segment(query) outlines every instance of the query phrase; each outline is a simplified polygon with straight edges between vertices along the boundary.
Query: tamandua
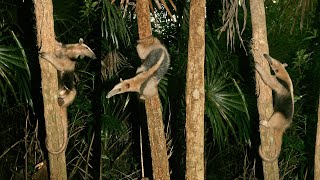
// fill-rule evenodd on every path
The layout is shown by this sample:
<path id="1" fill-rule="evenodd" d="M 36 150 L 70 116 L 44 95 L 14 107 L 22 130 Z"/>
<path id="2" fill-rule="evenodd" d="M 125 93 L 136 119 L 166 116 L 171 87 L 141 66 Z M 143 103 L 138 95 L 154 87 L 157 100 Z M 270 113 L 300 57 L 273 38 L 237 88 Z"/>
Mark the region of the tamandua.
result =
<path id="1" fill-rule="evenodd" d="M 294 110 L 294 106 L 293 85 L 290 77 L 288 73 L 285 68 L 288 65 L 285 63 L 283 64 L 277 60 L 266 54 L 263 55 L 267 59 L 270 66 L 274 73 L 274 75 L 272 75 L 263 70 L 263 69 L 260 65 L 256 63 L 255 66 L 256 69 L 264 83 L 268 86 L 273 90 L 273 107 L 274 111 L 271 117 L 268 121 L 264 120 L 265 121 L 260 121 L 260 124 L 265 127 L 274 129 L 275 145 L 275 153 L 274 157 L 270 158 L 265 157 L 263 153 L 260 145 L 259 149 L 259 153 L 262 159 L 267 162 L 272 162 L 276 160 L 279 156 L 281 151 L 282 138 L 285 131 L 290 125 L 292 122 Z"/>
<path id="2" fill-rule="evenodd" d="M 74 72 L 76 64 L 76 60 L 75 62 L 74 59 L 79 58 L 83 58 L 86 56 L 96 60 L 96 57 L 92 50 L 84 43 L 82 38 L 80 38 L 79 43 L 71 44 L 67 44 L 57 43 L 57 44 L 53 53 L 42 52 L 40 53 L 41 57 L 49 62 L 57 69 L 58 73 L 58 87 L 59 85 L 58 103 L 61 108 L 66 111 L 66 109 L 74 100 L 77 92 L 75 86 L 75 79 L 77 78 Z M 68 122 L 63 122 L 64 132 L 64 140 L 62 145 L 59 150 L 53 150 L 48 147 L 46 142 L 47 150 L 52 154 L 59 154 L 63 152 L 66 148 L 68 139 Z"/>
<path id="3" fill-rule="evenodd" d="M 138 55 L 143 62 L 143 63 L 137 70 L 137 74 L 150 68 L 158 61 L 161 54 L 164 53 L 165 55 L 163 62 L 158 70 L 156 75 L 157 79 L 161 80 L 162 78 L 166 73 L 169 67 L 170 63 L 170 57 L 168 52 L 164 45 L 162 45 L 160 41 L 157 38 L 153 37 L 153 42 L 151 45 L 145 46 L 144 44 L 140 43 L 136 47 Z"/>
<path id="4" fill-rule="evenodd" d="M 162 55 L 157 63 L 152 67 L 146 71 L 144 71 L 138 74 L 134 77 L 130 79 L 124 80 L 120 80 L 121 82 L 114 86 L 114 88 L 107 94 L 107 98 L 109 98 L 117 94 L 120 94 L 126 92 L 139 92 L 141 96 L 141 99 L 150 98 L 156 94 L 157 92 L 157 86 L 159 82 L 159 80 L 154 76 L 153 76 L 159 68 L 164 59 L 164 54 L 162 54 Z"/>
<path id="5" fill-rule="evenodd" d="M 122 81 L 118 84 L 107 94 L 107 99 L 117 94 L 120 94 L 126 92 L 138 92 L 141 99 L 145 99 L 153 97 L 157 92 L 157 87 L 159 83 L 162 78 L 166 73 L 169 67 L 170 63 L 170 58 L 166 48 L 162 45 L 158 39 L 153 37 L 153 44 L 146 46 L 141 43 L 137 44 L 137 50 L 139 57 L 143 60 L 143 64 L 136 70 L 137 75 L 130 79 Z"/>
<path id="6" fill-rule="evenodd" d="M 75 84 L 75 76 L 74 71 L 77 62 L 73 60 L 79 57 L 82 58 L 86 56 L 96 60 L 96 57 L 92 50 L 84 43 L 82 38 L 80 38 L 79 43 L 71 44 L 67 44 L 57 43 L 54 53 L 50 53 L 42 52 L 41 57 L 51 63 L 58 71 L 58 77 L 59 91 L 58 104 L 62 107 L 68 107 L 73 101 L 76 95 Z"/>

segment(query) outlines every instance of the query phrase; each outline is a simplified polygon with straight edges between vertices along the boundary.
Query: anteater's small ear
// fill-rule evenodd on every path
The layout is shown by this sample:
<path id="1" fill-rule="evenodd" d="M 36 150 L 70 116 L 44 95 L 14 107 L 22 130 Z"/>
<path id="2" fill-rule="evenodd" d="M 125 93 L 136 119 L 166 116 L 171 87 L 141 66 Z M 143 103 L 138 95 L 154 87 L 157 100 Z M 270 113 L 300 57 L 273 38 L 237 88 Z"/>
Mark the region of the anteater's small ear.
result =
<path id="1" fill-rule="evenodd" d="M 81 37 L 79 40 L 79 44 L 82 44 L 83 43 L 83 39 Z"/>
<path id="2" fill-rule="evenodd" d="M 124 81 L 122 80 L 124 79 L 120 78 L 120 82 Z"/>
<path id="3" fill-rule="evenodd" d="M 287 63 L 283 63 L 283 66 L 286 67 L 289 65 Z"/>

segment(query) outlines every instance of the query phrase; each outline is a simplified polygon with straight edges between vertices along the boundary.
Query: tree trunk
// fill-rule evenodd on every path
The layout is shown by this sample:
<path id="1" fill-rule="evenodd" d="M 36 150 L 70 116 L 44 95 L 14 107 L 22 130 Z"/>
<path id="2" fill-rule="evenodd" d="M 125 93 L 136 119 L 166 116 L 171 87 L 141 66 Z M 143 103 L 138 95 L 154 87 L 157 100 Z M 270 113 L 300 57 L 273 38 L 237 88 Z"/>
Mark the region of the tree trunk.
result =
<path id="1" fill-rule="evenodd" d="M 147 117 L 147 121 L 149 136 L 150 145 L 152 162 L 153 178 L 153 179 L 158 180 L 168 180 L 170 179 L 169 168 L 168 156 L 167 155 L 166 140 L 164 131 L 164 127 L 162 117 L 162 109 L 159 97 L 160 96 L 156 95 L 152 99 L 146 100 L 145 104 Z"/>
<path id="2" fill-rule="evenodd" d="M 264 0 L 250 0 L 250 5 L 252 25 L 252 52 L 255 62 L 260 64 L 267 72 L 270 72 L 268 62 L 264 59 L 263 54 L 269 54 L 268 42 L 267 37 L 266 21 L 265 14 Z M 273 112 L 273 107 L 272 92 L 270 88 L 264 84 L 257 72 L 255 73 L 256 80 L 256 92 L 258 97 L 257 102 L 258 111 L 260 120 L 268 120 L 271 116 Z M 271 132 L 262 126 L 260 126 L 260 134 L 262 150 L 268 157 L 271 156 L 275 149 L 275 144 L 270 140 L 274 139 L 273 137 L 273 132 Z M 272 163 L 263 162 L 264 180 L 272 180 L 279 179 L 279 174 L 278 161 L 275 161 Z"/>
<path id="3" fill-rule="evenodd" d="M 205 0 L 191 0 L 190 7 L 190 19 L 188 53 L 188 60 L 186 80 L 186 180 L 203 180 L 205 171 L 204 164 L 204 105 L 205 101 L 204 82 L 204 72 L 205 50 Z"/>
<path id="4" fill-rule="evenodd" d="M 318 109 L 318 116 L 317 131 L 316 138 L 315 153 L 315 157 L 314 174 L 314 179 L 320 179 L 320 97 L 319 95 L 319 100 L 318 104 L 319 102 Z"/>
<path id="5" fill-rule="evenodd" d="M 67 113 L 65 108 L 61 109 L 57 102 L 58 83 L 57 76 L 57 71 L 51 64 L 39 57 L 40 67 L 41 67 L 42 89 L 44 109 L 44 114 L 46 129 L 47 141 L 47 145 L 53 149 L 59 149 L 63 143 L 64 140 L 63 135 L 63 121 L 67 121 Z M 54 51 L 55 43 L 56 45 L 54 29 L 53 12 L 53 6 L 51 0 L 34 0 L 35 13 L 36 17 L 36 23 L 37 35 L 38 47 L 41 51 L 46 52 L 50 52 Z M 49 157 L 50 179 L 57 179 L 62 180 L 67 179 L 65 152 L 60 153 L 62 154 L 54 155 L 49 153 Z"/>
<path id="6" fill-rule="evenodd" d="M 160 101 L 158 94 L 152 98 L 145 101 L 145 105 L 147 117 L 147 121 L 149 136 L 150 145 L 152 162 L 153 179 L 158 180 L 168 180 L 170 179 L 168 158 L 167 154 L 165 133 L 164 132 L 164 128 L 162 116 L 162 109 Z M 152 35 L 151 28 L 150 18 L 149 1 L 147 0 L 137 0 L 137 12 L 138 26 L 139 38 L 143 39 Z"/>

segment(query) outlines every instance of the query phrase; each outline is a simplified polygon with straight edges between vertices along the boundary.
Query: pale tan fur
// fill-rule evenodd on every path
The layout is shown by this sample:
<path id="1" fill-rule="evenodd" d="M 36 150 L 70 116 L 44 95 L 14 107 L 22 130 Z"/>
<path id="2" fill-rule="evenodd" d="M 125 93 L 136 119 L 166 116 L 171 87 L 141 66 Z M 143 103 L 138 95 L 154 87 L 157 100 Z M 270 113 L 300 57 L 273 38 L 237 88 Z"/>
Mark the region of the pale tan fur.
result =
<path id="1" fill-rule="evenodd" d="M 65 45 L 61 43 L 57 42 L 56 44 L 55 51 L 51 53 L 41 52 L 41 57 L 46 60 L 50 63 L 59 71 L 58 75 L 61 81 L 66 72 L 73 72 L 75 69 L 76 62 L 71 60 L 79 57 L 82 58 L 86 56 L 96 60 L 96 57 L 92 50 L 88 46 L 83 43 L 83 38 L 79 38 L 79 43 L 71 44 L 67 44 Z M 59 90 L 58 103 L 62 111 L 67 111 L 67 107 L 73 102 L 76 96 L 77 92 L 75 88 L 69 89 L 62 84 L 59 84 Z M 64 140 L 62 146 L 59 150 L 53 150 L 49 148 L 46 144 L 48 151 L 52 154 L 60 154 L 66 149 L 68 141 L 68 122 L 63 122 L 64 134 Z"/>
<path id="2" fill-rule="evenodd" d="M 270 158 L 267 158 L 263 153 L 261 145 L 259 147 L 259 154 L 262 159 L 267 162 L 274 162 L 279 156 L 281 151 L 282 139 L 283 135 L 285 131 L 290 125 L 290 123 L 282 116 L 284 115 L 280 113 L 276 113 L 274 114 L 273 114 L 269 121 L 261 121 L 260 124 L 261 125 L 268 128 L 273 129 L 274 129 L 274 137 L 275 149 L 274 156 Z"/>
<path id="3" fill-rule="evenodd" d="M 153 43 L 151 45 L 147 46 L 146 47 L 143 43 L 139 43 L 136 48 L 137 50 L 137 52 L 140 58 L 143 60 L 149 55 L 152 50 L 157 49 L 159 48 L 164 49 L 166 50 L 159 40 L 157 38 L 153 37 Z"/>
<path id="4" fill-rule="evenodd" d="M 256 69 L 264 83 L 268 86 L 280 96 L 291 97 L 291 104 L 287 104 L 289 109 L 286 110 L 291 114 L 287 117 L 281 112 L 274 112 L 270 119 L 267 121 L 260 121 L 260 125 L 274 130 L 274 134 L 275 150 L 274 156 L 272 158 L 268 158 L 263 154 L 261 144 L 259 148 L 259 153 L 262 159 L 267 162 L 271 162 L 275 161 L 279 157 L 281 150 L 282 138 L 284 133 L 289 126 L 292 122 L 293 112 L 294 110 L 293 87 L 291 79 L 285 68 L 288 64 L 283 64 L 269 56 L 265 54 L 264 56 L 268 61 L 270 66 L 275 74 L 274 76 L 264 71 L 262 67 L 258 64 L 255 65 Z M 280 83 L 277 78 L 281 79 L 284 82 L 288 85 L 289 90 Z M 283 104 L 287 103 L 287 101 L 282 101 L 286 103 L 280 103 Z"/>
<path id="5" fill-rule="evenodd" d="M 155 78 L 151 76 L 158 70 L 160 66 L 163 61 L 165 55 L 162 53 L 161 57 L 155 65 L 146 71 L 144 71 L 138 74 L 134 77 L 133 78 L 122 81 L 116 85 L 115 85 L 113 89 L 108 93 L 107 98 L 109 98 L 117 94 L 120 94 L 126 92 L 140 92 L 140 88 L 143 83 L 150 78 Z M 147 95 L 149 96 L 147 97 L 154 96 L 157 90 L 157 86 L 159 82 L 160 81 L 154 80 L 152 79 L 152 83 L 153 87 L 151 89 L 152 93 Z"/>
<path id="6" fill-rule="evenodd" d="M 147 84 L 144 89 L 140 97 L 140 99 L 144 100 L 147 99 L 151 98 L 152 97 L 156 94 L 158 89 L 157 90 L 157 86 L 159 82 L 155 77 L 151 77 L 148 81 Z"/>
<path id="7" fill-rule="evenodd" d="M 57 70 L 62 72 L 67 71 L 74 71 L 75 69 L 76 62 L 71 60 L 71 59 L 65 56 L 61 56 L 61 58 L 59 58 L 56 56 L 50 53 L 42 53 L 41 56 L 43 58 L 52 64 Z"/>
<path id="8" fill-rule="evenodd" d="M 83 40 L 84 39 L 80 38 L 79 43 L 71 44 L 67 44 L 63 45 L 62 43 L 57 43 L 54 53 L 51 53 L 41 52 L 41 57 L 43 58 L 52 64 L 57 70 L 62 72 L 67 71 L 74 71 L 75 67 L 76 61 L 72 61 L 71 59 L 75 59 L 79 57 L 81 58 L 86 57 L 84 56 L 89 57 L 93 59 L 96 59 L 96 57 L 92 50 L 85 44 L 84 45 Z"/>
<path id="9" fill-rule="evenodd" d="M 84 39 L 80 38 L 79 43 L 71 44 L 64 44 L 57 42 L 56 45 L 54 53 L 49 53 L 43 52 L 41 53 L 41 57 L 51 63 L 57 70 L 61 72 L 60 75 L 63 76 L 65 71 L 66 72 L 71 72 L 75 70 L 76 62 L 76 61 L 71 60 L 79 57 L 82 58 L 85 56 L 95 59 L 96 57 L 92 50 L 85 44 L 84 45 L 83 40 Z M 76 92 L 72 92 L 72 93 L 66 93 L 63 97 L 59 96 L 59 99 L 63 99 L 62 103 L 63 102 L 64 102 L 63 106 L 66 107 L 72 103 L 75 97 Z M 59 90 L 59 94 L 64 91 L 65 87 L 61 85 Z M 68 89 L 69 91 L 73 91 L 73 89 Z M 61 101 L 60 101 L 59 105 L 62 106 Z M 69 94 L 72 96 L 68 97 Z M 58 77 L 61 78 L 63 77 Z"/>
<path id="10" fill-rule="evenodd" d="M 58 100 L 59 105 L 61 106 L 61 110 L 66 111 L 68 106 L 73 102 L 77 93 L 76 89 L 75 89 L 71 91 L 65 90 L 61 90 L 59 95 L 60 95 L 59 99 Z M 59 149 L 60 150 L 55 150 L 57 151 L 50 149 L 47 145 L 47 150 L 52 154 L 59 154 L 63 152 L 66 148 L 68 143 L 68 122 L 64 121 L 63 122 L 62 127 L 64 128 L 63 132 L 64 134 L 63 139 L 63 143 Z"/>
<path id="11" fill-rule="evenodd" d="M 63 89 L 59 92 L 59 96 L 58 101 L 59 106 L 63 107 L 67 107 L 73 102 L 75 98 L 77 93 L 76 89 L 71 90 Z"/>
<path id="12" fill-rule="evenodd" d="M 83 39 L 81 37 L 79 40 L 79 43 L 71 44 L 66 44 L 58 43 L 55 49 L 55 55 L 59 58 L 63 56 L 68 58 L 71 59 L 75 59 L 79 57 L 81 58 L 85 57 L 89 57 L 93 59 L 96 59 L 96 57 L 94 53 L 87 45 L 83 43 Z"/>

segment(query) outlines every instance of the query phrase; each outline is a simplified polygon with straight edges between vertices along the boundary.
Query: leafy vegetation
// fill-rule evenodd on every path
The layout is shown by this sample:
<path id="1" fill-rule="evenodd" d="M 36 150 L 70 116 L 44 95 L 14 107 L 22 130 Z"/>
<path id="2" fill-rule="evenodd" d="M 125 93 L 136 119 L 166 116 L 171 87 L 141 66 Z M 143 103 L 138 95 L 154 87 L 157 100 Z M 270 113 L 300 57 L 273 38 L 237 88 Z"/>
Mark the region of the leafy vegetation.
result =
<path id="1" fill-rule="evenodd" d="M 80 79 L 77 89 L 78 93 L 76 100 L 69 108 L 69 142 L 67 151 L 68 175 L 71 179 L 81 179 L 90 177 L 90 161 L 93 153 L 97 153 L 92 144 L 94 138 L 92 132 L 96 125 L 97 118 L 95 101 L 98 99 L 102 106 L 99 116 L 101 135 L 101 171 L 103 179 L 132 179 L 141 177 L 140 144 L 140 126 L 142 130 L 145 175 L 151 177 L 151 164 L 148 146 L 144 107 L 133 92 L 119 95 L 109 99 L 104 98 L 106 94 L 121 78 L 126 79 L 132 77 L 140 63 L 135 50 L 137 36 L 137 26 L 134 3 L 130 2 L 127 7 L 118 1 L 100 0 L 72 0 L 68 1 L 54 0 L 55 30 L 57 38 L 61 43 L 76 43 L 81 36 L 95 52 L 100 53 L 102 62 L 85 60 L 79 61 L 77 73 Z M 240 41 L 238 36 L 231 36 L 232 31 L 217 32 L 223 25 L 222 17 L 223 5 L 214 1 L 207 1 L 206 50 L 206 71 L 205 75 L 206 85 L 206 116 L 204 120 L 206 124 L 206 169 L 207 179 L 215 179 L 223 177 L 227 179 L 262 179 L 261 161 L 257 152 L 260 142 L 258 133 L 258 118 L 254 83 L 253 62 L 250 52 L 251 30 L 250 13 L 243 10 L 238 12 L 238 21 L 245 26 Z M 0 96 L 1 106 L 0 117 L 1 121 L 0 136 L 3 140 L 0 147 L 0 177 L 9 177 L 13 179 L 29 177 L 37 171 L 35 166 L 46 159 L 44 140 L 44 126 L 39 73 L 38 56 L 35 42 L 29 39 L 35 37 L 32 22 L 23 22 L 22 15 L 27 14 L 30 19 L 34 18 L 32 12 L 33 8 L 30 2 L 16 2 L 5 0 L 0 3 Z M 316 1 L 286 1 L 265 1 L 270 54 L 281 61 L 289 64 L 288 70 L 294 84 L 295 98 L 295 106 L 294 123 L 284 136 L 282 150 L 279 161 L 282 179 L 313 179 L 313 160 L 319 91 L 320 67 L 319 22 L 320 4 Z M 185 78 L 187 58 L 189 7 L 189 1 L 174 1 L 179 9 L 175 13 L 176 22 L 172 20 L 164 9 L 156 10 L 152 18 L 154 35 L 160 38 L 168 48 L 172 61 L 170 71 L 161 82 L 159 90 L 163 107 L 164 120 L 169 137 L 168 141 L 172 148 L 170 160 L 171 175 L 172 179 L 183 179 L 185 170 L 185 133 Z M 97 71 L 96 65 L 101 63 L 102 69 Z M 102 78 L 101 88 L 96 82 Z M 230 42 L 226 42 L 231 37 L 236 37 Z"/>

